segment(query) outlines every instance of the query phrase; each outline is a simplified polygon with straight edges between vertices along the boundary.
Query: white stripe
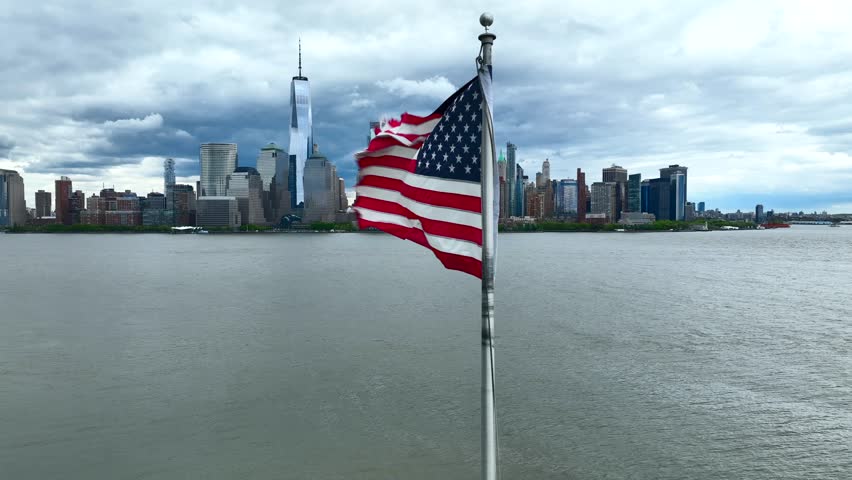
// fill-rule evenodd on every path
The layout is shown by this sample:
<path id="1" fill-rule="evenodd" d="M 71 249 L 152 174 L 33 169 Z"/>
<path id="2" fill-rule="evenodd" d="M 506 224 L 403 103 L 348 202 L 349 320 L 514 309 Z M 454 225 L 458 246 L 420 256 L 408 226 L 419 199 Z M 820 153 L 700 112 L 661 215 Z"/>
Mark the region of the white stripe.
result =
<path id="1" fill-rule="evenodd" d="M 479 197 L 481 196 L 481 187 L 479 183 L 455 180 L 450 180 L 434 177 L 415 174 L 404 170 L 394 168 L 379 166 L 373 166 L 364 168 L 359 171 L 360 179 L 370 175 L 381 176 L 389 178 L 401 180 L 408 185 L 413 187 L 431 190 L 445 193 L 449 193 Z"/>
<path id="2" fill-rule="evenodd" d="M 417 125 L 405 123 L 395 127 L 386 128 L 381 131 L 399 134 L 410 134 L 427 135 L 432 131 L 441 118 L 437 118 Z"/>
<path id="3" fill-rule="evenodd" d="M 402 146 L 392 146 L 374 152 L 364 151 L 360 152 L 355 155 L 355 158 L 388 156 L 394 156 L 404 158 L 411 160 L 415 159 L 419 150 L 420 149 Z"/>
<path id="4" fill-rule="evenodd" d="M 482 219 L 481 214 L 445 207 L 435 206 L 413 200 L 405 196 L 398 191 L 367 186 L 356 186 L 356 195 L 395 203 L 406 208 L 416 215 L 428 219 L 453 223 L 481 229 L 482 225 Z"/>
<path id="5" fill-rule="evenodd" d="M 424 231 L 424 234 L 429 245 L 436 249 L 446 253 L 456 254 L 473 258 L 477 260 L 481 260 L 481 247 L 471 242 L 440 236 L 430 234 Z M 360 207 L 354 207 L 358 212 L 361 218 L 372 222 L 393 224 L 416 229 L 423 231 L 422 225 L 418 220 L 414 220 L 398 215 L 386 213 Z"/>
<path id="6" fill-rule="evenodd" d="M 425 139 L 426 139 L 427 135 L 418 136 L 411 140 L 408 139 L 402 136 L 387 132 L 382 132 L 374 137 L 374 140 L 380 138 L 390 138 L 406 146 L 412 146 L 422 144 Z"/>

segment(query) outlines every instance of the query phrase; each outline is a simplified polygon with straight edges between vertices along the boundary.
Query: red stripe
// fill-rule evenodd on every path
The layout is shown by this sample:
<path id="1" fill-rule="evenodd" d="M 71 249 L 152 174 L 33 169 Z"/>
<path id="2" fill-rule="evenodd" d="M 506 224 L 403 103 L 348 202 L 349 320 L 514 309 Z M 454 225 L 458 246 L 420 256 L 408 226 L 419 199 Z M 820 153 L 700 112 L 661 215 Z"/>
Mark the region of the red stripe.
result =
<path id="1" fill-rule="evenodd" d="M 482 278 L 482 264 L 480 260 L 465 256 L 443 252 L 432 247 L 428 242 L 423 231 L 415 228 L 404 227 L 399 225 L 367 221 L 359 218 L 359 227 L 363 229 L 373 227 L 403 239 L 410 240 L 431 250 L 447 269 L 457 270 L 474 276 L 478 278 Z"/>
<path id="2" fill-rule="evenodd" d="M 370 142 L 366 151 L 369 152 L 373 152 L 395 146 L 403 146 L 416 149 L 421 147 L 423 143 L 422 141 L 409 145 L 405 145 L 396 139 L 387 137 L 375 137 Z"/>
<path id="3" fill-rule="evenodd" d="M 364 196 L 358 196 L 354 204 L 355 207 L 360 207 L 384 213 L 393 214 L 420 221 L 424 231 L 430 234 L 472 242 L 480 246 L 482 245 L 482 232 L 481 228 L 472 227 L 455 223 L 425 218 L 417 215 L 399 204 Z"/>
<path id="4" fill-rule="evenodd" d="M 406 197 L 421 203 L 437 206 L 445 207 L 477 213 L 481 213 L 481 198 L 472 196 L 452 193 L 448 193 L 425 189 L 408 185 L 401 180 L 375 175 L 367 175 L 360 179 L 357 186 L 368 186 L 390 190 L 397 191 Z"/>
<path id="5" fill-rule="evenodd" d="M 407 113 L 402 114 L 400 119 L 392 119 L 388 120 L 387 125 L 393 128 L 397 127 L 403 124 L 419 125 L 428 121 L 441 118 L 442 115 L 438 113 L 434 113 L 424 117 L 419 116 Z"/>
<path id="6" fill-rule="evenodd" d="M 395 156 L 385 155 L 387 156 L 371 157 L 363 157 L 357 160 L 360 170 L 368 167 L 377 166 L 401 169 L 413 173 L 416 171 L 417 161 Z"/>

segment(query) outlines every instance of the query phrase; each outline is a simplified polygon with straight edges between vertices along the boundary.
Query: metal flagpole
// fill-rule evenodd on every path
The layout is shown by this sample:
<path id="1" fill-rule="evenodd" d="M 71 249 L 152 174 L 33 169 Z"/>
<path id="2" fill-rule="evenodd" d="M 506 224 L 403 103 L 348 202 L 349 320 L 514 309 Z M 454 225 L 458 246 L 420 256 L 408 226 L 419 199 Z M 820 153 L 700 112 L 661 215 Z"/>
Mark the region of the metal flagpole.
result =
<path id="1" fill-rule="evenodd" d="M 480 17 L 480 23 L 487 30 L 478 37 L 481 42 L 480 56 L 478 60 L 480 86 L 482 91 L 482 122 L 480 163 L 481 169 L 482 235 L 482 336 L 481 421 L 481 479 L 486 480 L 498 480 L 498 451 L 494 372 L 493 322 L 494 318 L 494 288 L 496 240 L 496 212 L 494 150 L 491 92 L 491 68 L 492 62 L 491 49 L 496 35 L 487 31 L 493 22 L 493 15 L 484 12 Z"/>

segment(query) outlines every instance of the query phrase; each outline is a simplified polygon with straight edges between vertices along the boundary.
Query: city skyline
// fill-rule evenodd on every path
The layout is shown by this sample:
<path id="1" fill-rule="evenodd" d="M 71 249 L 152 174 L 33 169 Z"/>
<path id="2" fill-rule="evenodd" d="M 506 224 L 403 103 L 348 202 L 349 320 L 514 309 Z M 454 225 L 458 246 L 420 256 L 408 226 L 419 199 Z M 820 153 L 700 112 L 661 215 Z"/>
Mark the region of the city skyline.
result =
<path id="1" fill-rule="evenodd" d="M 355 170 L 352 154 L 362 148 L 364 126 L 384 113 L 406 110 L 419 114 L 473 75 L 471 60 L 476 55 L 477 11 L 444 3 L 431 18 L 420 20 L 400 6 L 407 21 L 403 30 L 364 36 L 379 29 L 373 8 L 343 3 L 320 14 L 309 6 L 250 5 L 238 8 L 152 6 L 99 9 L 52 8 L 10 7 L 10 15 L 0 22 L 13 39 L 7 78 L 13 79 L 0 97 L 7 108 L 0 112 L 0 168 L 17 170 L 26 181 L 27 205 L 35 205 L 36 190 L 52 191 L 55 179 L 67 174 L 85 192 L 99 191 L 103 183 L 142 192 L 161 190 L 163 159 L 174 157 L 177 183 L 194 185 L 199 176 L 197 147 L 204 142 L 237 143 L 248 155 L 239 163 L 254 167 L 255 153 L 270 142 L 288 146 L 290 80 L 298 71 L 298 36 L 302 36 L 304 76 L 311 78 L 315 138 L 351 189 Z M 852 108 L 847 106 L 851 37 L 843 23 L 845 4 L 814 6 L 769 3 L 744 5 L 729 3 L 586 5 L 539 4 L 520 15 L 509 3 L 492 2 L 501 46 L 495 52 L 496 141 L 518 145 L 517 164 L 532 173 L 549 157 L 553 179 L 572 178 L 577 166 L 589 173 L 588 185 L 600 180 L 599 170 L 614 163 L 650 179 L 665 164 L 690 165 L 688 201 L 705 201 L 709 208 L 750 210 L 758 203 L 774 210 L 852 212 L 850 141 Z M 415 59 L 377 57 L 374 53 L 390 36 L 409 35 L 412 41 L 437 29 L 442 33 L 427 53 Z M 29 62 L 15 62 L 16 44 L 30 49 Z M 234 27 L 229 35 L 209 35 L 224 23 Z M 69 42 L 57 48 L 52 32 L 63 32 Z M 361 19 L 355 26 L 340 26 L 340 16 Z"/>

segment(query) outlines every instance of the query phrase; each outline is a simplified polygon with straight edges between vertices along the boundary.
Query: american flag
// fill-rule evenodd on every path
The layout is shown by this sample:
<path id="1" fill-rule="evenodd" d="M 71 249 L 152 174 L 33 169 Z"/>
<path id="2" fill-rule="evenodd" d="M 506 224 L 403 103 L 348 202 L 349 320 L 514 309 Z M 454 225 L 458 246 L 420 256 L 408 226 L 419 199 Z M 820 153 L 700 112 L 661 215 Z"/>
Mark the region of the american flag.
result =
<path id="1" fill-rule="evenodd" d="M 400 119 L 386 122 L 375 130 L 376 135 L 370 142 L 366 151 L 355 154 L 359 167 L 359 181 L 356 187 L 357 198 L 353 206 L 361 228 L 374 227 L 403 239 L 410 240 L 432 250 L 446 268 L 457 270 L 482 278 L 482 229 L 481 176 L 482 109 L 483 97 L 481 82 L 478 76 L 463 86 L 430 115 L 422 117 L 405 113 Z"/>

